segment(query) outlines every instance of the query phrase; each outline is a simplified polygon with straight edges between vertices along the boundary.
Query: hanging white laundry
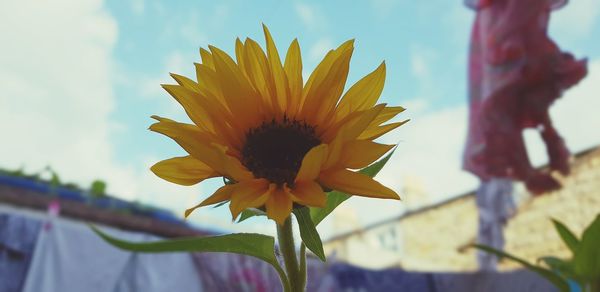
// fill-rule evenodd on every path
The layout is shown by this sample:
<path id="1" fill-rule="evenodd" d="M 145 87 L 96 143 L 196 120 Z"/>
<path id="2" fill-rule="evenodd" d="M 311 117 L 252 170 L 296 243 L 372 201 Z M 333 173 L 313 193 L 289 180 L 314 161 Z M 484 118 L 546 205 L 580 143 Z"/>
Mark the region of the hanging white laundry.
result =
<path id="1" fill-rule="evenodd" d="M 476 203 L 479 213 L 478 243 L 502 250 L 504 246 L 504 242 L 503 229 L 509 218 L 515 214 L 516 207 L 513 198 L 513 181 L 503 178 L 493 178 L 482 182 L 476 194 Z M 479 268 L 482 270 L 496 270 L 497 261 L 497 257 L 488 253 L 482 252 L 478 252 L 478 258 Z"/>
<path id="2" fill-rule="evenodd" d="M 23 292 L 82 292 L 141 291 L 148 292 L 171 291 L 202 291 L 201 283 L 190 255 L 186 253 L 140 254 L 121 250 L 107 243 L 91 230 L 87 224 L 61 218 L 50 218 L 52 227 L 40 232 L 24 287 Z M 121 231 L 113 228 L 101 227 L 103 231 L 118 238 L 136 242 L 161 239 L 147 234 Z"/>
<path id="3" fill-rule="evenodd" d="M 131 253 L 119 250 L 105 242 L 94 233 L 89 226 L 74 221 L 57 218 L 52 218 L 51 228 L 44 229 L 40 232 L 29 271 L 24 286 L 23 292 L 67 292 L 71 291 L 104 292 L 113 290 L 119 277 L 130 257 Z M 141 239 L 140 235 L 123 232 L 109 228 L 101 228 L 112 235 L 131 240 Z"/>

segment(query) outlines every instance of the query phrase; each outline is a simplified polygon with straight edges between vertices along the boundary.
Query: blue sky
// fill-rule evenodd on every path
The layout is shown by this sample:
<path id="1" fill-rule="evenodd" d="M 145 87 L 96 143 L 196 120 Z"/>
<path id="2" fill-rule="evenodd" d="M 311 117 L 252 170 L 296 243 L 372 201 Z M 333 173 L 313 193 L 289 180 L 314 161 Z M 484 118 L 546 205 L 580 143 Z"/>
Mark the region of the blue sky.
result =
<path id="1" fill-rule="evenodd" d="M 398 151 L 379 179 L 404 195 L 404 202 L 354 199 L 340 209 L 337 221 L 332 220 L 323 226 L 325 237 L 346 228 L 355 228 L 399 214 L 408 208 L 414 208 L 459 194 L 476 186 L 477 180 L 460 170 L 460 158 L 466 123 L 466 64 L 469 33 L 474 14 L 458 1 L 401 1 L 379 0 L 349 2 L 345 1 L 172 1 L 145 0 L 125 1 L 108 0 L 54 1 L 50 4 L 27 0 L 4 3 L 0 16 L 7 25 L 0 26 L 0 83 L 0 129 L 5 133 L 7 150 L 0 153 L 1 167 L 23 167 L 34 172 L 50 164 L 67 180 L 85 185 L 97 177 L 106 180 L 111 193 L 125 198 L 162 206 L 181 214 L 185 208 L 209 194 L 219 182 L 214 180 L 196 187 L 180 187 L 163 182 L 149 173 L 148 167 L 159 160 L 183 153 L 171 140 L 147 130 L 153 113 L 185 121 L 184 111 L 160 88 L 160 83 L 170 83 L 169 71 L 194 77 L 193 62 L 199 61 L 198 48 L 212 44 L 232 54 L 235 37 L 250 37 L 263 44 L 261 23 L 268 25 L 280 50 L 285 50 L 293 38 L 299 38 L 307 75 L 328 50 L 351 38 L 356 40 L 349 81 L 354 82 L 386 60 L 387 78 L 382 101 L 409 108 L 400 118 L 412 118 L 411 122 L 386 138 L 384 142 L 399 143 Z M 563 49 L 590 59 L 590 76 L 558 102 L 552 113 L 567 142 L 575 152 L 600 143 L 600 137 L 591 129 L 600 126 L 600 120 L 591 109 L 600 107 L 596 93 L 600 91 L 600 3 L 594 0 L 574 0 L 564 9 L 552 14 L 550 33 Z M 231 225 L 227 208 L 198 210 L 191 221 L 227 229 L 253 228 L 260 230 L 271 227 L 262 219 L 239 226 Z M 543 149 L 534 133 L 527 133 L 532 157 L 539 163 L 544 161 Z"/>

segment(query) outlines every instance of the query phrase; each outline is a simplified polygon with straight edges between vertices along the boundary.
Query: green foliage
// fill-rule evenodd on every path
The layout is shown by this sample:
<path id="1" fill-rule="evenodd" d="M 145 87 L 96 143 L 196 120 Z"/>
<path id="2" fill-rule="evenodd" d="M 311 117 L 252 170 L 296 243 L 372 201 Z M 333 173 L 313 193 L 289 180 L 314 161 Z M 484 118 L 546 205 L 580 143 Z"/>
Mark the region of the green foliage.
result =
<path id="1" fill-rule="evenodd" d="M 269 263 L 274 263 L 276 260 L 273 248 L 274 246 L 274 238 L 266 235 L 248 233 L 232 234 L 208 237 L 193 237 L 181 238 L 152 242 L 145 242 L 139 243 L 126 241 L 115 238 L 105 233 L 91 225 L 93 231 L 110 244 L 121 249 L 136 252 L 154 253 L 169 252 L 226 252 L 247 255 L 255 257 Z"/>
<path id="2" fill-rule="evenodd" d="M 528 269 L 538 274 L 554 284 L 561 291 L 565 292 L 569 291 L 569 287 L 567 281 L 557 274 L 550 270 L 539 266 L 534 265 L 530 263 L 525 260 L 496 249 L 483 245 L 474 244 L 474 247 L 484 251 L 495 255 L 499 258 L 506 258 L 516 262 L 522 265 Z"/>
<path id="3" fill-rule="evenodd" d="M 126 241 L 115 238 L 99 230 L 98 228 L 91 226 L 92 230 L 107 242 L 114 246 L 124 250 L 135 252 L 157 253 L 166 252 L 224 252 L 233 253 L 251 256 L 262 260 L 272 265 L 281 276 L 283 272 L 276 258 L 274 251 L 274 237 L 259 234 L 247 233 L 232 234 L 208 237 L 193 237 L 181 238 L 152 242 L 147 242 L 139 243 Z"/>
<path id="4" fill-rule="evenodd" d="M 557 272 L 567 278 L 572 279 L 578 280 L 578 278 L 573 272 L 573 264 L 571 260 L 564 260 L 556 257 L 550 256 L 546 256 L 538 259 L 538 262 L 542 262 L 548 267 L 552 270 Z"/>
<path id="5" fill-rule="evenodd" d="M 553 224 L 559 235 L 563 241 L 571 251 L 571 252 L 575 253 L 576 250 L 579 244 L 579 241 L 572 231 L 569 230 L 564 224 L 559 221 L 555 219 L 552 219 Z"/>
<path id="6" fill-rule="evenodd" d="M 240 214 L 239 220 L 238 218 L 238 223 L 255 216 L 266 216 L 266 214 L 264 211 L 254 208 L 250 208 L 245 210 Z"/>
<path id="7" fill-rule="evenodd" d="M 106 184 L 104 181 L 100 180 L 94 180 L 91 185 L 90 190 L 90 194 L 94 197 L 102 197 L 106 196 Z"/>
<path id="8" fill-rule="evenodd" d="M 9 175 L 7 176 L 23 177 L 27 177 L 27 176 L 24 171 L 23 167 L 20 168 L 15 170 L 11 170 L 5 169 L 0 168 L 0 174 Z"/>
<path id="9" fill-rule="evenodd" d="M 302 208 L 297 208 L 293 211 L 298 221 L 300 232 L 301 237 L 303 242 L 309 250 L 311 250 L 321 261 L 325 262 L 326 258 L 324 252 L 322 242 L 314 223 L 311 218 L 309 209 L 305 207 L 300 207 Z"/>
<path id="10" fill-rule="evenodd" d="M 472 245 L 476 248 L 503 258 L 509 259 L 519 263 L 528 269 L 537 273 L 551 282 L 562 291 L 569 291 L 567 283 L 567 279 L 571 279 L 577 281 L 581 286 L 584 292 L 600 292 L 600 215 L 598 215 L 592 223 L 584 230 L 582 238 L 578 239 L 564 224 L 554 219 L 552 221 L 556 230 L 571 252 L 573 256 L 569 259 L 562 259 L 550 256 L 543 257 L 537 260 L 543 263 L 546 267 L 532 264 L 522 259 L 484 245 Z"/>
<path id="11" fill-rule="evenodd" d="M 583 279 L 590 281 L 600 281 L 600 214 L 584 232 L 579 245 L 573 257 L 575 273 Z"/>

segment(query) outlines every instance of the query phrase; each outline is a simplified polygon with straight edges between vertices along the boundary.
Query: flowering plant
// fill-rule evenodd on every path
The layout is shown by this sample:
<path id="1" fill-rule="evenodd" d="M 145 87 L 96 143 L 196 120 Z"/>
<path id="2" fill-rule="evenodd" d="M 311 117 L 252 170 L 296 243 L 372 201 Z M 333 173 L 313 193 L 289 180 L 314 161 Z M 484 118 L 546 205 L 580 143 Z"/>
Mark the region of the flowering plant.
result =
<path id="1" fill-rule="evenodd" d="M 254 216 L 266 216 L 276 222 L 279 248 L 283 257 L 285 272 L 274 254 L 274 238 L 265 235 L 245 233 L 210 237 L 186 238 L 150 243 L 132 243 L 113 238 L 95 229 L 107 241 L 120 248 L 141 252 L 193 251 L 200 252 L 229 252 L 253 256 L 270 264 L 277 270 L 285 291 L 303 291 L 306 283 L 306 248 L 325 262 L 324 250 L 316 226 L 340 204 L 352 195 L 388 199 L 400 199 L 396 192 L 372 179 L 389 159 L 394 145 L 376 144 L 375 139 L 407 122 L 386 123 L 405 109 L 376 103 L 383 89 L 385 78 L 385 62 L 344 92 L 354 41 L 348 41 L 328 53 L 307 80 L 303 83 L 301 54 L 297 39 L 292 42 L 282 63 L 268 28 L 263 25 L 266 43 L 266 53 L 253 39 L 235 40 L 235 60 L 219 48 L 200 49 L 201 63 L 195 63 L 197 81 L 175 74 L 171 74 L 177 84 L 162 86 L 185 110 L 194 124 L 181 123 L 163 117 L 153 116 L 156 121 L 149 129 L 171 138 L 187 152 L 186 156 L 171 158 L 157 163 L 150 169 L 159 177 L 179 185 L 192 185 L 213 177 L 223 177 L 225 184 L 201 202 L 185 211 L 186 218 L 202 206 L 228 204 L 233 219 L 245 220 Z M 297 218 L 302 241 L 299 259 L 296 253 L 292 229 L 292 214 Z"/>

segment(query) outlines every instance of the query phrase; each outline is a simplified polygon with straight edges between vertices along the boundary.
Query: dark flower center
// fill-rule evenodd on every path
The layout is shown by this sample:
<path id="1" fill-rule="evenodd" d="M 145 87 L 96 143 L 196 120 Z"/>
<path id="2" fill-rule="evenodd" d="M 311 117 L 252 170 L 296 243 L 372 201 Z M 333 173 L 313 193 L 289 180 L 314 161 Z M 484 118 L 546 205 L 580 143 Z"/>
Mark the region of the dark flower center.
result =
<path id="1" fill-rule="evenodd" d="M 242 163 L 246 167 L 253 173 L 255 177 L 265 178 L 271 182 L 281 186 L 285 183 L 292 187 L 297 173 L 300 168 L 302 160 L 306 153 L 312 148 L 320 144 L 320 140 L 316 136 L 314 127 L 307 124 L 303 121 L 291 120 L 285 117 L 282 121 L 273 120 L 269 122 L 264 122 L 259 126 L 248 131 L 245 144 L 242 150 Z"/>

